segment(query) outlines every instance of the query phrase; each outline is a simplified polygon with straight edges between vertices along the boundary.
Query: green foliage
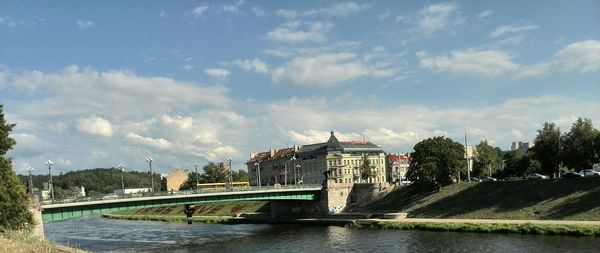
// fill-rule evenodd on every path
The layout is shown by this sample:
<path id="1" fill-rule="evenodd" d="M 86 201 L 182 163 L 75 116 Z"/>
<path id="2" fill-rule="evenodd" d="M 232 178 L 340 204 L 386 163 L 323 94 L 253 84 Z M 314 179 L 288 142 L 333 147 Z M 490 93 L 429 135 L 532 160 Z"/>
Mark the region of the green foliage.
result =
<path id="1" fill-rule="evenodd" d="M 32 215 L 28 209 L 28 201 L 24 186 L 20 183 L 19 179 L 12 168 L 12 161 L 4 155 L 16 144 L 15 140 L 8 136 L 16 124 L 8 124 L 4 118 L 3 107 L 4 106 L 0 105 L 0 190 L 0 231 L 5 230 L 29 229 L 33 222 Z"/>
<path id="2" fill-rule="evenodd" d="M 79 191 L 78 187 L 84 186 L 86 191 L 87 195 L 96 196 L 111 193 L 115 190 L 121 190 L 121 178 L 122 170 L 115 168 L 97 168 L 70 172 L 53 176 L 53 181 L 55 185 L 56 197 L 60 198 L 75 197 Z M 150 188 L 151 184 L 150 177 L 148 172 L 130 171 L 126 171 L 124 177 L 124 183 L 126 188 Z M 33 186 L 41 190 L 43 187 L 43 183 L 48 181 L 48 175 L 33 175 Z M 161 181 L 160 174 L 154 173 L 154 181 L 156 185 Z M 20 175 L 21 181 L 25 183 L 28 179 L 28 175 Z"/>
<path id="3" fill-rule="evenodd" d="M 228 173 L 231 173 L 232 182 L 244 182 L 248 181 L 248 174 L 245 170 L 233 171 L 224 171 L 223 168 L 212 162 L 210 162 L 203 167 L 203 173 L 196 174 L 195 172 L 189 173 L 188 178 L 180 188 L 180 190 L 184 190 L 195 189 L 196 179 L 198 177 L 198 183 L 223 183 L 228 182 Z"/>
<path id="4" fill-rule="evenodd" d="M 474 158 L 473 165 L 473 175 L 476 176 L 488 175 L 490 176 L 497 171 L 501 169 L 502 158 L 501 149 L 492 147 L 488 144 L 487 140 L 482 140 L 476 147 L 476 154 Z"/>
<path id="5" fill-rule="evenodd" d="M 565 135 L 563 139 L 562 152 L 562 160 L 564 165 L 573 170 L 590 169 L 594 163 L 598 162 L 598 153 L 595 149 L 597 139 L 600 135 L 599 131 L 593 128 L 592 121 L 589 119 L 578 118 L 576 122 L 572 126 L 570 132 Z"/>
<path id="6" fill-rule="evenodd" d="M 442 186 L 450 184 L 452 181 L 451 176 L 463 170 L 466 165 L 464 158 L 464 147 L 463 145 L 448 138 L 441 136 L 427 139 L 417 143 L 414 147 L 414 152 L 411 153 L 412 160 L 407 173 L 407 178 L 412 181 L 419 183 L 428 184 L 438 188 Z"/>
<path id="7" fill-rule="evenodd" d="M 361 179 L 366 181 L 374 176 L 375 176 L 375 172 L 372 170 L 376 167 L 374 166 L 372 166 L 370 160 L 369 161 L 367 154 L 363 155 L 361 163 L 359 167 L 361 178 Z"/>
<path id="8" fill-rule="evenodd" d="M 558 173 L 560 162 L 560 130 L 554 123 L 548 123 L 546 122 L 541 130 L 538 130 L 538 134 L 534 141 L 534 145 L 533 149 L 535 156 L 535 158 L 539 163 L 541 167 L 541 173 L 549 175 L 553 175 L 554 173 Z"/>

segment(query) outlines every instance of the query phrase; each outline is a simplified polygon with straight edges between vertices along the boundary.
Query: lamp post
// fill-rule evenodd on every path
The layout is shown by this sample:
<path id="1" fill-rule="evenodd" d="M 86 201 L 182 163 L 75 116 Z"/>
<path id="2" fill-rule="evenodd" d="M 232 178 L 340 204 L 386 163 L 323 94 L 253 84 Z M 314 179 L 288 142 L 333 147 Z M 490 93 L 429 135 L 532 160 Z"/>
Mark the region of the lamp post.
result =
<path id="1" fill-rule="evenodd" d="M 300 164 L 296 164 L 294 171 L 294 180 L 295 184 L 294 182 L 295 186 L 297 183 L 297 174 L 299 173 L 296 173 L 300 170 L 302 166 Z"/>
<path id="2" fill-rule="evenodd" d="M 197 162 L 195 165 L 194 163 L 195 171 L 196 186 L 194 188 L 197 190 L 199 182 L 198 167 L 200 166 Z"/>
<path id="3" fill-rule="evenodd" d="M 150 175 L 151 179 L 151 192 L 154 193 L 154 184 L 153 180 L 152 163 L 153 160 L 149 155 L 146 160 L 149 164 Z"/>
<path id="4" fill-rule="evenodd" d="M 257 184 L 259 187 L 260 189 L 261 187 L 260 171 L 260 161 L 258 161 L 253 165 L 257 166 Z"/>
<path id="5" fill-rule="evenodd" d="M 123 164 L 119 164 L 118 167 L 122 172 L 121 176 L 121 180 L 122 196 L 126 195 L 125 194 L 124 187 L 124 178 L 125 166 Z"/>
<path id="6" fill-rule="evenodd" d="M 232 157 L 230 156 L 225 159 L 228 161 L 228 178 L 229 186 L 231 189 L 232 185 L 232 174 L 231 176 L 232 170 L 231 166 L 232 162 Z"/>
<path id="7" fill-rule="evenodd" d="M 32 175 L 32 171 L 34 170 L 33 168 L 29 166 L 27 169 L 27 170 L 29 173 L 29 193 L 32 194 L 33 194 L 33 188 Z"/>
<path id="8" fill-rule="evenodd" d="M 54 163 L 50 160 L 48 160 L 44 163 L 48 166 L 49 174 L 49 189 L 51 193 L 51 196 L 53 203 L 55 198 L 54 194 L 53 183 L 51 171 L 51 167 L 53 164 Z"/>

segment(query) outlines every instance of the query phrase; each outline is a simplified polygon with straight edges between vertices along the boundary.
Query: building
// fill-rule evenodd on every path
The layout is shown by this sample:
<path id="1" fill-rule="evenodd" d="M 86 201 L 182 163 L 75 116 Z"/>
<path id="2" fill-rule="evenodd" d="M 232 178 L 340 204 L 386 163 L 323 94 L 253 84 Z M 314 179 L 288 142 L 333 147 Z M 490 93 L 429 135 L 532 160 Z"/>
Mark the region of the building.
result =
<path id="1" fill-rule="evenodd" d="M 260 170 L 260 185 L 268 185 L 281 184 L 285 185 L 290 184 L 294 184 L 299 180 L 298 171 L 300 168 L 298 161 L 296 159 L 296 153 L 299 149 L 298 145 L 293 147 L 280 149 L 279 150 L 272 148 L 268 151 L 250 154 L 250 160 L 246 163 L 248 170 L 248 179 L 251 185 L 259 185 L 258 180 L 259 175 L 258 170 Z"/>
<path id="2" fill-rule="evenodd" d="M 325 175 L 339 183 L 386 183 L 385 162 L 385 155 L 381 147 L 370 142 L 364 141 L 339 141 L 332 132 L 328 142 L 304 145 L 298 148 L 297 146 L 280 150 L 271 149 L 270 151 L 258 153 L 252 153 L 247 165 L 251 184 L 258 185 L 258 176 L 262 185 L 278 183 L 288 183 L 319 184 L 325 179 Z M 360 167 L 364 155 L 370 161 L 374 175 L 364 181 L 360 176 Z"/>
<path id="3" fill-rule="evenodd" d="M 189 171 L 186 169 L 176 169 L 170 173 L 165 177 L 166 181 L 167 191 L 178 191 L 183 184 L 187 181 L 189 175 Z"/>
<path id="4" fill-rule="evenodd" d="M 524 142 L 518 141 L 520 142 L 512 142 L 511 149 L 511 151 L 514 151 L 527 152 L 528 149 L 534 147 L 532 146 L 534 145 L 529 142 Z"/>
<path id="5" fill-rule="evenodd" d="M 124 194 L 123 191 L 120 189 L 114 190 L 113 192 L 118 195 L 130 194 L 135 195 L 140 195 L 147 192 L 151 192 L 151 188 L 125 188 L 124 190 Z"/>
<path id="6" fill-rule="evenodd" d="M 386 156 L 386 176 L 387 180 L 391 183 L 397 182 L 406 181 L 405 177 L 409 167 L 411 158 L 409 153 L 402 153 L 398 154 L 394 153 L 391 153 Z"/>

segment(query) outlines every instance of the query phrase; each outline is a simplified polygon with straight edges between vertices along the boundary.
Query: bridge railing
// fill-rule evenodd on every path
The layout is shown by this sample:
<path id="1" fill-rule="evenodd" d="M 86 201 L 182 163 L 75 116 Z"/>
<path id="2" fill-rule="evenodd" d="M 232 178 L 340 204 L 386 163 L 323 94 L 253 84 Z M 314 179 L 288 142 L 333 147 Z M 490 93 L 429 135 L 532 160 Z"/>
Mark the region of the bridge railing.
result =
<path id="1" fill-rule="evenodd" d="M 42 205 L 58 204 L 63 203 L 83 202 L 103 200 L 120 199 L 125 199 L 140 198 L 160 196 L 187 195 L 210 193 L 239 192 L 264 191 L 273 190 L 292 189 L 315 188 L 321 188 L 321 184 L 304 184 L 302 185 L 268 185 L 259 187 L 257 186 L 252 186 L 241 189 L 216 189 L 194 190 L 184 190 L 175 192 L 165 191 L 150 193 L 133 194 L 119 195 L 109 194 L 104 196 L 92 197 L 84 197 L 76 199 L 72 198 L 59 199 L 52 201 L 43 201 Z"/>

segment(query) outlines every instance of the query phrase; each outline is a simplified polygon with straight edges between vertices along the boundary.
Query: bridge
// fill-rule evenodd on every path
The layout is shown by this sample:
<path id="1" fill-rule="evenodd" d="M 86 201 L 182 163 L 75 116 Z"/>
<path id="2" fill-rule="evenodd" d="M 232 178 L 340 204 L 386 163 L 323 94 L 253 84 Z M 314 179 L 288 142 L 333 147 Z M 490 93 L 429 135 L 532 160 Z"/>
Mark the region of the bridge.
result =
<path id="1" fill-rule="evenodd" d="M 97 214 L 107 213 L 122 210 L 135 209 L 152 207 L 195 204 L 209 202 L 240 201 L 320 201 L 321 187 L 308 187 L 296 188 L 255 190 L 202 193 L 183 195 L 176 195 L 145 197 L 108 200 L 104 200 L 45 205 L 41 205 L 42 221 L 46 223 Z"/>

